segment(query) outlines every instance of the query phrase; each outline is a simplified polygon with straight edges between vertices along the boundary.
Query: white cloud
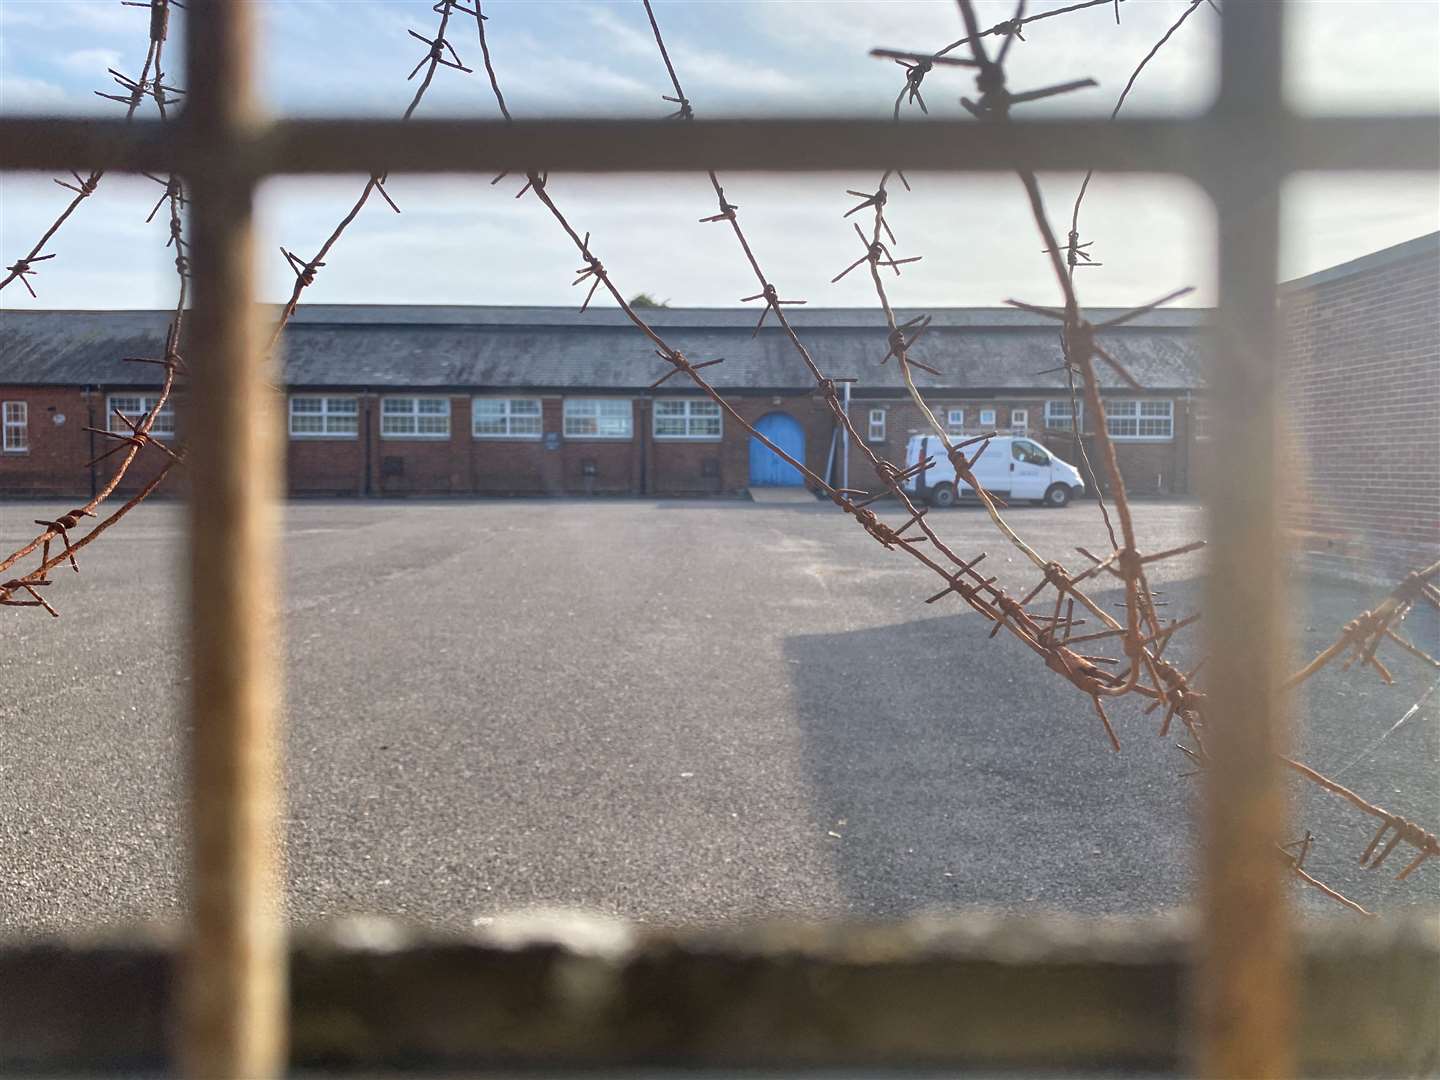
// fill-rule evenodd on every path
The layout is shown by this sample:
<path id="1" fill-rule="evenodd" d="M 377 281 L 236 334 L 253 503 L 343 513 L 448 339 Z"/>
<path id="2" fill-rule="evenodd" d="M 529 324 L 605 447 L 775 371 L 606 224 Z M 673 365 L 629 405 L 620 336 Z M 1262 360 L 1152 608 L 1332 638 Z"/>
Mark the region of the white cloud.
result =
<path id="1" fill-rule="evenodd" d="M 700 85 L 716 89 L 780 95 L 804 92 L 807 82 L 774 66 L 756 63 L 722 51 L 697 47 L 680 35 L 665 32 L 666 45 L 675 64 L 682 85 Z M 667 79 L 648 24 L 637 20 L 633 23 L 620 17 L 607 7 L 587 8 L 586 14 L 593 25 L 604 32 L 623 52 L 650 61 L 662 87 Z"/>
<path id="2" fill-rule="evenodd" d="M 0 75 L 0 110 L 21 113 L 41 112 L 74 105 L 74 99 L 61 87 L 45 80 L 16 75 Z"/>
<path id="3" fill-rule="evenodd" d="M 124 71 L 122 55 L 117 49 L 89 48 L 74 51 L 66 54 L 57 61 L 59 67 L 68 72 L 96 80 L 105 80 L 107 69 Z"/>

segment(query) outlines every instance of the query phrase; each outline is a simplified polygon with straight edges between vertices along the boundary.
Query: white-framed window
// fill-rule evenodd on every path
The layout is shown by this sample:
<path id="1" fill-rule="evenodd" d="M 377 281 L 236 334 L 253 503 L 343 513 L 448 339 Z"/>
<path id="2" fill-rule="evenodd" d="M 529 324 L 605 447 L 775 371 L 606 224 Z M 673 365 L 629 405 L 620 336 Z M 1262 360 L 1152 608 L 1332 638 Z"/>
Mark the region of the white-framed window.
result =
<path id="1" fill-rule="evenodd" d="M 477 398 L 472 399 L 472 433 L 475 438 L 537 440 L 543 437 L 543 422 L 541 399 L 523 398 Z"/>
<path id="2" fill-rule="evenodd" d="M 1173 402 L 1168 400 L 1122 399 L 1105 402 L 1107 415 L 1107 429 L 1111 437 L 1118 440 L 1138 439 L 1167 440 L 1173 438 Z"/>
<path id="3" fill-rule="evenodd" d="M 119 434 L 131 434 L 130 428 L 124 424 L 116 414 L 117 410 L 122 413 L 132 422 L 138 424 L 159 399 L 159 394 L 111 394 L 107 400 L 107 430 Z M 164 406 L 159 410 L 149 431 L 150 435 L 160 439 L 173 438 L 175 431 L 173 400 L 167 400 Z"/>
<path id="4" fill-rule="evenodd" d="M 1079 409 L 1078 414 L 1072 412 L 1072 400 L 1067 399 L 1047 400 L 1045 404 L 1045 427 L 1069 430 L 1073 428 L 1084 431 L 1083 413 L 1084 407 L 1083 402 L 1075 402 Z"/>
<path id="5" fill-rule="evenodd" d="M 633 412 L 631 400 L 612 398 L 567 398 L 564 402 L 563 430 L 566 438 L 593 439 L 629 439 L 633 437 Z"/>
<path id="6" fill-rule="evenodd" d="M 717 403 L 708 399 L 658 399 L 654 402 L 653 419 L 653 435 L 658 439 L 716 440 L 722 437 L 722 411 Z"/>
<path id="7" fill-rule="evenodd" d="M 381 403 L 381 437 L 386 438 L 404 438 L 433 439 L 448 438 L 450 434 L 450 399 L 446 397 L 383 397 Z"/>
<path id="8" fill-rule="evenodd" d="M 1028 433 L 1028 409 L 1011 408 L 1010 413 L 1010 431 L 1016 435 L 1024 435 Z"/>
<path id="9" fill-rule="evenodd" d="M 873 442 L 881 442 L 886 440 L 886 410 L 882 408 L 869 409 L 868 417 L 867 440 Z"/>
<path id="10" fill-rule="evenodd" d="M 351 396 L 338 396 L 300 395 L 289 398 L 289 435 L 293 438 L 340 438 L 353 439 L 358 437 L 359 425 L 358 398 Z"/>
<path id="11" fill-rule="evenodd" d="M 1193 438 L 1197 441 L 1208 441 L 1210 437 L 1209 408 L 1208 401 L 1201 399 L 1193 399 L 1191 405 L 1192 428 Z"/>
<path id="12" fill-rule="evenodd" d="M 993 408 L 984 408 L 979 411 L 979 422 L 981 430 L 986 431 L 993 429 L 996 423 L 996 410 Z"/>
<path id="13" fill-rule="evenodd" d="M 3 452 L 28 452 L 28 401 L 4 401 L 3 406 Z"/>
<path id="14" fill-rule="evenodd" d="M 961 408 L 948 408 L 946 414 L 946 424 L 947 434 L 954 435 L 963 434 L 965 427 L 965 410 Z"/>

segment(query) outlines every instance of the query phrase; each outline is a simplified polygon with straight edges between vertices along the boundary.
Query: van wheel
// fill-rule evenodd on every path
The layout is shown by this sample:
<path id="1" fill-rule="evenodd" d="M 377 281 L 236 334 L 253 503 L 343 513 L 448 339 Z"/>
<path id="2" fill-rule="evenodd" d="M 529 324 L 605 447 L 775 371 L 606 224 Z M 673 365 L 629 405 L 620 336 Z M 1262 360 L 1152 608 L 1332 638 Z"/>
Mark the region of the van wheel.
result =
<path id="1" fill-rule="evenodd" d="M 956 504 L 957 498 L 955 487 L 948 483 L 942 483 L 933 488 L 929 494 L 928 500 L 931 505 L 941 508 L 950 508 Z"/>
<path id="2" fill-rule="evenodd" d="M 1056 508 L 1062 508 L 1067 506 L 1071 500 L 1072 494 L 1070 486 L 1062 483 L 1055 483 L 1047 490 L 1044 501 L 1045 505 Z"/>

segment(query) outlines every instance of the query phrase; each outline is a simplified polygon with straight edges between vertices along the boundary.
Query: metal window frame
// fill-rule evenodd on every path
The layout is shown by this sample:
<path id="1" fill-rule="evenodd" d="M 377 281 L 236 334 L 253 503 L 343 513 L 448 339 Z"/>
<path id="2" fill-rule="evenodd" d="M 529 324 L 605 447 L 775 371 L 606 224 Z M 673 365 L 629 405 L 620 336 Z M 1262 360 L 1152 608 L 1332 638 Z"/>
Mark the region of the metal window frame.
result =
<path id="1" fill-rule="evenodd" d="M 360 438 L 360 400 L 358 395 L 301 393 L 289 395 L 287 399 L 287 434 L 291 440 L 315 440 L 354 441 Z M 296 414 L 294 406 L 297 401 L 321 401 L 321 410 L 315 413 L 302 413 L 298 415 L 318 417 L 321 421 L 322 430 L 318 432 L 296 432 L 294 425 Z M 356 426 L 354 432 L 333 432 L 328 430 L 328 420 L 331 416 L 353 418 Z M 355 403 L 354 413 L 330 412 L 329 401 L 347 400 Z"/>
<path id="2" fill-rule="evenodd" d="M 1138 443 L 1160 443 L 1173 442 L 1175 437 L 1175 411 L 1173 399 L 1129 397 L 1105 398 L 1108 434 L 1112 441 Z M 1140 426 L 1143 420 L 1168 420 L 1171 431 L 1166 435 L 1148 435 L 1140 433 Z M 1170 408 L 1167 416 L 1144 416 L 1143 403 L 1165 404 Z M 1136 434 L 1119 434 L 1110 426 L 1116 419 L 1124 421 L 1135 421 Z M 1110 410 L 1116 406 L 1134 407 L 1133 413 L 1118 416 Z"/>
<path id="3" fill-rule="evenodd" d="M 866 436 L 868 442 L 886 442 L 888 421 L 886 408 L 880 407 L 871 407 L 867 413 L 867 421 Z M 876 419 L 878 415 L 879 420 L 878 424 L 879 434 L 876 434 Z"/>
<path id="4" fill-rule="evenodd" d="M 16 454 L 28 453 L 30 448 L 28 437 L 28 401 L 15 399 L 0 402 L 0 452 Z M 11 430 L 18 430 L 20 434 L 20 445 L 11 445 Z M 18 420 L 11 420 L 9 413 L 12 407 L 18 407 L 22 417 Z"/>
<path id="5" fill-rule="evenodd" d="M 129 434 L 129 429 L 115 416 L 116 400 L 133 399 L 140 403 L 139 409 L 125 413 L 134 420 L 147 413 L 159 396 L 159 392 L 145 391 L 113 391 L 106 394 L 106 430 L 116 434 Z M 173 398 L 158 413 L 149 433 L 156 439 L 170 440 L 176 437 L 177 414 Z M 161 427 L 162 418 L 168 418 L 169 430 Z"/>
<path id="6" fill-rule="evenodd" d="M 705 398 L 687 397 L 658 397 L 653 400 L 651 410 L 651 435 L 656 442 L 722 442 L 724 437 L 724 413 L 715 402 Z M 662 434 L 659 430 L 661 419 L 661 405 L 668 406 L 673 404 L 683 405 L 682 415 L 665 417 L 670 420 L 679 419 L 684 421 L 685 434 Z M 706 421 L 714 419 L 718 429 L 712 434 L 693 434 L 690 429 L 696 421 Z M 704 415 L 695 415 L 698 408 L 714 410 Z"/>
<path id="7" fill-rule="evenodd" d="M 180 1040 L 182 1066 L 195 1074 L 260 1076 L 277 1073 L 284 1059 L 285 983 L 282 930 L 270 898 L 276 880 L 277 660 L 271 614 L 277 592 L 275 523 L 281 448 L 271 366 L 254 324 L 253 197 L 257 183 L 279 174 L 524 171 L 623 172 L 724 170 L 831 171 L 861 168 L 990 172 L 1015 169 L 1148 172 L 1187 176 L 1207 192 L 1215 209 L 1219 291 L 1210 380 L 1217 470 L 1247 477 L 1247 483 L 1215 485 L 1209 499 L 1207 624 L 1225 628 L 1212 642 L 1209 755 L 1202 826 L 1202 931 L 1195 982 L 1196 1070 L 1209 1075 L 1285 1075 L 1294 1071 L 1295 1006 L 1290 914 L 1275 845 L 1284 840 L 1285 788 L 1275 754 L 1285 743 L 1284 699 L 1276 677 L 1285 646 L 1283 560 L 1277 493 L 1276 279 L 1281 184 L 1296 171 L 1435 171 L 1440 165 L 1435 115 L 1303 116 L 1290 112 L 1282 93 L 1284 2 L 1228 3 L 1222 8 L 1219 95 L 1204 115 L 1163 119 L 1019 121 L 1006 125 L 934 120 L 923 126 L 834 118 L 669 122 L 625 120 L 480 121 L 262 120 L 254 104 L 254 5 L 238 0 L 191 0 L 186 23 L 188 105 L 176 124 L 49 118 L 0 118 L 0 169 L 94 169 L 183 173 L 189 180 L 193 290 L 191 317 L 190 576 L 192 897 Z"/>
<path id="8" fill-rule="evenodd" d="M 544 417 L 543 400 L 539 397 L 495 395 L 474 395 L 471 399 L 471 437 L 476 440 L 541 442 L 544 437 Z M 499 419 L 504 420 L 505 432 L 482 432 L 478 430 L 480 419 L 478 408 L 482 402 L 501 402 L 506 406 Z M 514 419 L 537 419 L 540 423 L 540 430 L 533 432 L 515 432 L 512 428 Z M 533 402 L 539 409 L 535 414 L 515 414 L 512 409 L 513 403 L 518 401 Z"/>
<path id="9" fill-rule="evenodd" d="M 453 407 L 449 396 L 429 394 L 387 394 L 380 397 L 379 426 L 381 439 L 387 441 L 441 441 L 451 439 L 453 430 Z M 439 417 L 441 413 L 422 413 L 419 408 L 419 402 L 426 401 L 444 401 L 445 430 L 441 432 L 420 432 L 420 417 Z M 414 421 L 416 430 L 408 432 L 385 432 L 386 416 L 393 417 L 406 417 Z M 413 403 L 410 411 L 386 413 L 385 406 L 388 402 L 407 401 Z"/>
<path id="10" fill-rule="evenodd" d="M 587 396 L 565 397 L 562 406 L 562 435 L 566 440 L 578 442 L 618 442 L 633 441 L 635 437 L 635 403 L 633 398 L 611 397 L 591 395 Z M 598 405 L 602 403 L 624 403 L 628 409 L 627 431 L 621 435 L 608 435 L 600 433 L 599 429 L 601 417 Z M 593 416 L 587 418 L 595 420 L 596 433 L 572 434 L 569 428 L 571 417 L 571 405 L 582 403 L 597 403 L 597 408 Z M 583 414 L 576 414 L 576 419 L 587 419 Z"/>

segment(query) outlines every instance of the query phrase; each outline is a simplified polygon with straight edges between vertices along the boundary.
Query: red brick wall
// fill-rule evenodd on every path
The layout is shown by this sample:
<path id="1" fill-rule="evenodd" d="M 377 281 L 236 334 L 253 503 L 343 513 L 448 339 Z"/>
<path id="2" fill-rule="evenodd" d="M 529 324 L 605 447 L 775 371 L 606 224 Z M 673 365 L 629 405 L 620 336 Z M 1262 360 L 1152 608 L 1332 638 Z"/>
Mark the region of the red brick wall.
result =
<path id="1" fill-rule="evenodd" d="M 121 450 L 98 463 L 91 471 L 86 462 L 118 444 L 114 440 L 84 431 L 87 426 L 106 428 L 107 392 L 71 388 L 26 386 L 0 388 L 0 400 L 22 400 L 28 403 L 28 451 L 0 453 L 0 495 L 88 499 L 93 486 L 102 488 L 114 477 L 127 451 Z M 116 490 L 119 495 L 133 494 L 150 481 L 168 460 L 162 451 L 150 446 L 142 449 Z M 160 490 L 166 495 L 184 490 L 180 474 L 173 473 Z M 180 440 L 166 441 L 165 445 L 176 446 Z M 63 415 L 63 424 L 54 422 Z"/>
<path id="2" fill-rule="evenodd" d="M 23 401 L 28 404 L 27 429 L 28 450 L 0 453 L 0 492 L 7 496 L 38 496 L 77 497 L 88 496 L 90 485 L 89 471 L 83 467 L 89 456 L 89 434 L 82 429 L 90 423 L 87 400 L 83 391 L 69 388 L 0 386 L 0 401 Z M 54 423 L 57 416 L 64 416 L 63 424 Z"/>
<path id="3" fill-rule="evenodd" d="M 1434 559 L 1440 544 L 1440 263 L 1430 253 L 1284 293 L 1281 305 L 1290 465 L 1286 472 L 1297 480 L 1288 489 L 1283 511 L 1305 549 L 1333 554 L 1354 568 L 1394 573 Z"/>

